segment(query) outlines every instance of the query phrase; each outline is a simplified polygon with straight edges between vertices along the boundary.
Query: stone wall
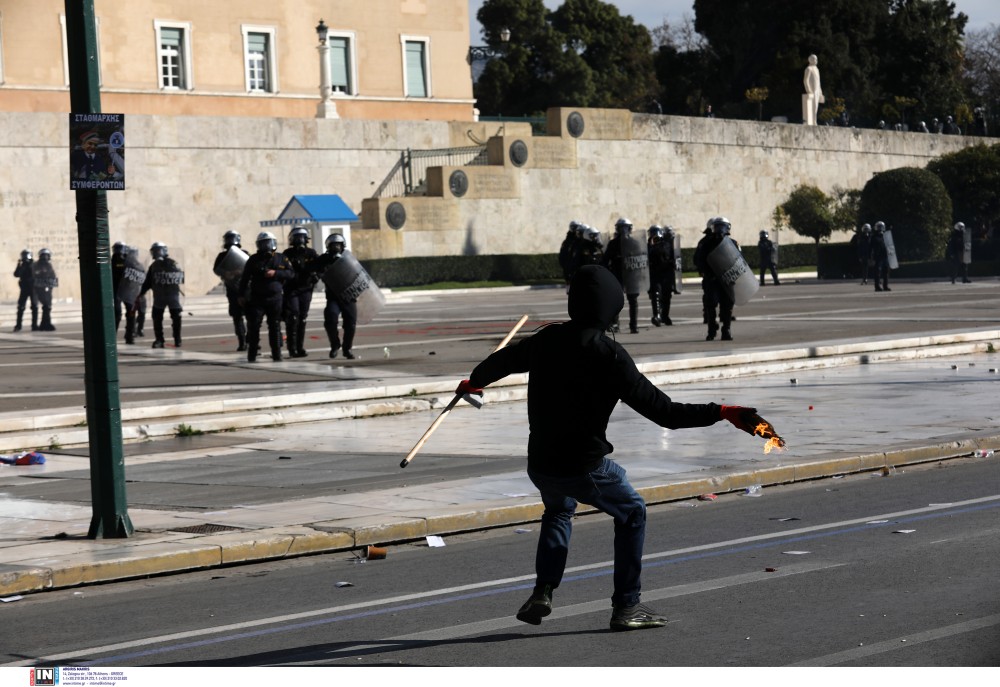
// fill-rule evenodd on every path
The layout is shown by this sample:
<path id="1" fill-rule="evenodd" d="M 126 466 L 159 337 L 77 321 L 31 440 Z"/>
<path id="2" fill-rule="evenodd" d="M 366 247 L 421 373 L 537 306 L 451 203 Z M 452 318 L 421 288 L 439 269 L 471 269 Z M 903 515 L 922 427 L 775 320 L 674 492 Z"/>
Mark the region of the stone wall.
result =
<path id="1" fill-rule="evenodd" d="M 532 138 L 528 125 L 458 122 L 126 116 L 127 190 L 108 192 L 111 238 L 141 247 L 144 257 L 153 241 L 164 241 L 187 272 L 187 294 L 205 294 L 218 283 L 210 270 L 225 230 L 236 229 L 250 246 L 262 220 L 275 218 L 294 194 L 338 193 L 363 219 L 352 232 L 353 249 L 361 259 L 397 256 L 556 252 L 571 218 L 609 232 L 618 216 L 630 217 L 638 229 L 654 222 L 673 225 L 687 247 L 697 241 L 708 217 L 721 214 L 732 220 L 734 237 L 741 243 L 755 243 L 758 230 L 769 227 L 771 212 L 797 184 L 811 183 L 830 193 L 834 187 L 859 188 L 876 172 L 905 165 L 922 166 L 932 158 L 977 142 L 971 138 L 714 119 L 633 115 L 621 111 L 563 110 L 550 112 L 549 136 Z M 79 298 L 74 192 L 69 190 L 67 115 L 0 112 L 0 254 L 11 274 L 21 249 L 51 248 L 60 278 L 57 299 Z M 487 141 L 491 166 L 429 170 L 428 190 L 439 195 L 366 201 L 405 150 L 465 146 Z M 388 226 L 385 212 L 394 201 L 406 207 L 406 220 L 399 231 Z M 0 279 L 0 300 L 16 298 L 16 279 Z M 457 196 L 451 182 L 454 171 L 465 173 L 467 189 Z M 582 132 L 569 125 L 573 112 L 584 120 Z M 788 231 L 781 234 L 783 244 L 804 241 Z"/>

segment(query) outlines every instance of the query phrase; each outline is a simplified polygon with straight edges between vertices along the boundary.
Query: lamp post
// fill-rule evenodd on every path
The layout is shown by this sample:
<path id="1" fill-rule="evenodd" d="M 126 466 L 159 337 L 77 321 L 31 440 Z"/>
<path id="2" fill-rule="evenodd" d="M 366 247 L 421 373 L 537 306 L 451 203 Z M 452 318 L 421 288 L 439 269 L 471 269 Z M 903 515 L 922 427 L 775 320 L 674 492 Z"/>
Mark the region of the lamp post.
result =
<path id="1" fill-rule="evenodd" d="M 330 49 L 327 39 L 329 29 L 321 18 L 315 28 L 319 43 L 317 47 L 320 58 L 320 101 L 317 107 L 316 118 L 339 118 L 335 103 L 332 97 Z"/>
<path id="2" fill-rule="evenodd" d="M 500 30 L 501 47 L 499 49 L 489 46 L 470 46 L 467 55 L 467 62 L 471 65 L 477 61 L 491 59 L 501 55 L 506 52 L 506 48 L 511 36 L 511 32 L 509 28 L 505 27 Z"/>

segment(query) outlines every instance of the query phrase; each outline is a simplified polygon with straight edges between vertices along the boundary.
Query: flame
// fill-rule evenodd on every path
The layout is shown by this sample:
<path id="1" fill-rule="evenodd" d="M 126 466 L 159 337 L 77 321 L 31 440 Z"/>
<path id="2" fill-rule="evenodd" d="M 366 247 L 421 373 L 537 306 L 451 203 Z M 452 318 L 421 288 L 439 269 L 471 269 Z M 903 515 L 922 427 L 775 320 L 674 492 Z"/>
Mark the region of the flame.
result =
<path id="1" fill-rule="evenodd" d="M 771 451 L 776 449 L 780 451 L 783 450 L 784 442 L 776 435 L 769 438 L 765 444 L 763 450 L 764 454 L 769 454 Z"/>
<path id="2" fill-rule="evenodd" d="M 765 422 L 760 422 L 754 430 L 753 435 L 759 435 L 763 437 L 767 435 L 767 433 L 771 433 L 769 425 Z"/>

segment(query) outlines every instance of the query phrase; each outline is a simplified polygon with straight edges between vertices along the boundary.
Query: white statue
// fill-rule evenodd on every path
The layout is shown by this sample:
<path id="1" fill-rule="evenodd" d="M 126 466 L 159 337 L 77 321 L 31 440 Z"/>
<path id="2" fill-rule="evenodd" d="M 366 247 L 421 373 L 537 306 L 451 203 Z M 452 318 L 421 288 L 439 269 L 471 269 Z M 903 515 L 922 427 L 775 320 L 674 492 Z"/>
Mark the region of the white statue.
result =
<path id="1" fill-rule="evenodd" d="M 803 124 L 814 127 L 817 123 L 818 106 L 826 101 L 822 91 L 820 80 L 820 74 L 817 65 L 817 56 L 813 54 L 808 57 L 809 63 L 804 72 L 803 82 L 806 93 L 802 96 Z"/>

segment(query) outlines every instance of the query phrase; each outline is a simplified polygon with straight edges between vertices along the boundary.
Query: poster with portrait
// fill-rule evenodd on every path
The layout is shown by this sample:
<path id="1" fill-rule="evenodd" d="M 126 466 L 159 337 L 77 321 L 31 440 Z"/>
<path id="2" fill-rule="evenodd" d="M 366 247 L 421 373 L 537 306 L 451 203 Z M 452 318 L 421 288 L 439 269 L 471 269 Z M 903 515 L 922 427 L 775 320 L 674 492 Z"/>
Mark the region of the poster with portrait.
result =
<path id="1" fill-rule="evenodd" d="M 90 113 L 70 113 L 69 118 L 69 130 L 70 190 L 125 190 L 125 127 L 124 114 Z"/>

